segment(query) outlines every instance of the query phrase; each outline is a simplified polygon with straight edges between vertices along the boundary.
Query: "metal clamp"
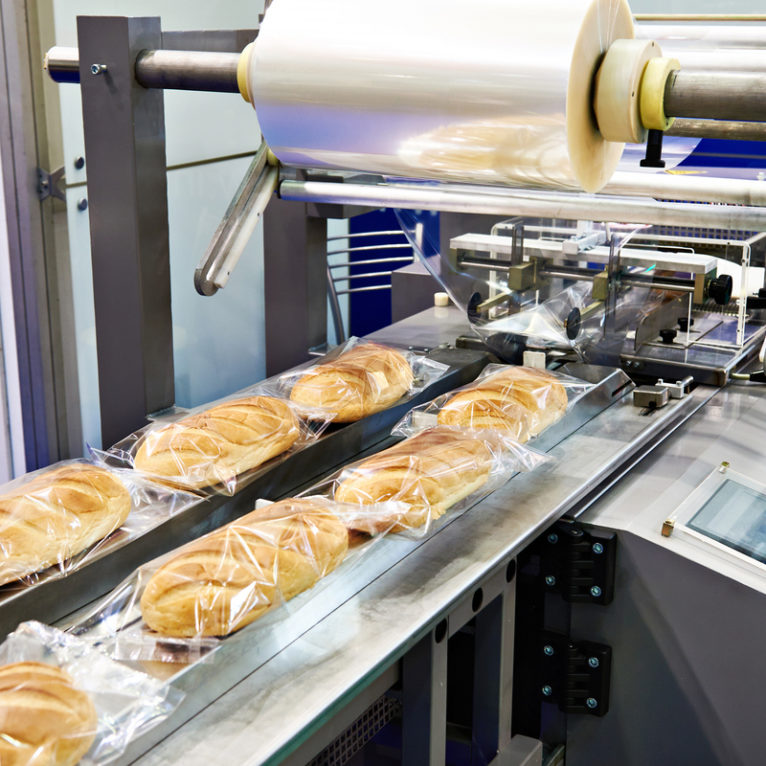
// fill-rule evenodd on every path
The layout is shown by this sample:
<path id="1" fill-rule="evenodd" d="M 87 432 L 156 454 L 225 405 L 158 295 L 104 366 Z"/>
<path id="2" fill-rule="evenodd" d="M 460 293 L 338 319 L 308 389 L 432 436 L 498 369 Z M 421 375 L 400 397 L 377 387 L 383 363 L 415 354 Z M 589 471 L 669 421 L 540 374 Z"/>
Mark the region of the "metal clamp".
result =
<path id="1" fill-rule="evenodd" d="M 65 168 L 62 166 L 51 172 L 41 168 L 37 168 L 38 180 L 38 196 L 41 202 L 49 197 L 54 197 L 66 202 L 65 192 L 58 185 L 65 177 Z"/>

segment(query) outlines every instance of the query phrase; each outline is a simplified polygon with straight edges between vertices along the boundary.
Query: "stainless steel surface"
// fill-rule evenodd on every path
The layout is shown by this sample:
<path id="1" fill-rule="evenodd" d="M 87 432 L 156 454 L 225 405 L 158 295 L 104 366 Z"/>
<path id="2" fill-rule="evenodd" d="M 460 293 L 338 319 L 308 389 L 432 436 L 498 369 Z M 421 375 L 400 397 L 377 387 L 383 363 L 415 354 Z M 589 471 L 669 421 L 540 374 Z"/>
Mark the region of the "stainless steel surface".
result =
<path id="1" fill-rule="evenodd" d="M 52 80 L 58 83 L 80 83 L 79 60 L 79 50 L 73 47 L 53 46 L 46 54 L 44 58 L 43 65 L 44 70 L 48 73 Z"/>
<path id="2" fill-rule="evenodd" d="M 609 609 L 573 610 L 572 630 L 579 635 L 597 635 L 614 647 L 620 682 L 613 683 L 609 715 L 599 722 L 570 717 L 567 763 L 576 766 L 598 763 L 642 764 L 653 763 L 692 763 L 703 766 L 758 764 L 762 761 L 765 669 L 762 657 L 762 638 L 766 630 L 766 577 L 752 569 L 733 564 L 733 556 L 720 556 L 699 547 L 675 532 L 666 538 L 661 533 L 662 524 L 724 460 L 735 470 L 763 481 L 762 425 L 766 416 L 766 386 L 734 383 L 718 394 L 606 496 L 581 517 L 582 521 L 619 532 L 617 595 Z M 638 734 L 649 729 L 653 734 L 648 738 Z"/>
<path id="3" fill-rule="evenodd" d="M 237 72 L 239 57 L 238 53 L 165 50 L 146 50 L 138 55 L 135 66 L 136 78 L 140 84 L 147 88 L 154 88 L 211 91 L 238 93 Z"/>
<path id="4" fill-rule="evenodd" d="M 670 398 L 668 389 L 660 386 L 651 386 L 650 385 L 637 387 L 633 392 L 633 400 L 634 406 L 645 408 L 647 407 L 660 408 L 666 405 Z"/>
<path id="5" fill-rule="evenodd" d="M 279 762 L 316 731 L 338 709 L 399 658 L 490 571 L 502 566 L 563 512 L 572 510 L 587 496 L 597 493 L 631 460 L 702 405 L 714 391 L 703 388 L 649 416 L 641 416 L 625 396 L 551 450 L 557 461 L 535 473 L 515 476 L 509 484 L 423 541 L 388 538 L 369 554 L 375 559 L 396 546 L 398 562 L 244 679 L 238 685 L 139 760 L 143 765 L 180 762 L 189 766 L 223 760 L 250 764 Z M 224 642 L 219 652 L 245 655 L 247 628 L 231 644 Z M 231 666 L 212 657 L 204 671 L 212 678 Z M 276 633 L 268 631 L 262 641 L 272 643 Z M 250 648 L 261 654 L 261 640 Z M 126 754 L 126 761 L 134 756 L 135 750 Z M 289 626 L 299 610 L 284 625 Z"/>
<path id="6" fill-rule="evenodd" d="M 703 206 L 606 196 L 578 195 L 526 190 L 517 192 L 510 190 L 494 191 L 488 188 L 462 187 L 453 185 L 417 186 L 282 180 L 279 187 L 279 195 L 286 200 L 401 208 L 509 216 L 551 217 L 573 220 L 616 221 L 631 223 L 757 231 L 766 231 L 766 207 L 742 207 L 725 205 Z"/>
<path id="7" fill-rule="evenodd" d="M 729 120 L 766 121 L 766 72 L 688 72 L 681 70 L 672 73 L 666 82 L 664 100 L 665 113 L 671 117 Z"/>
<path id="8" fill-rule="evenodd" d="M 210 296 L 226 286 L 232 272 L 239 260 L 276 188 L 278 180 L 278 169 L 267 164 L 268 148 L 264 141 L 257 152 L 213 236 L 194 274 L 194 286 L 200 295 Z"/>
<path id="9" fill-rule="evenodd" d="M 766 141 L 766 123 L 741 121 L 682 119 L 675 120 L 669 129 L 665 131 L 665 135 L 685 137 L 712 138 L 733 140 L 756 141 Z"/>
<path id="10" fill-rule="evenodd" d="M 264 18 L 250 63 L 249 82 L 261 129 L 272 150 L 285 165 L 301 167 L 330 167 L 404 176 L 504 184 L 531 184 L 596 190 L 608 179 L 622 152 L 622 144 L 607 143 L 599 134 L 591 110 L 591 82 L 599 60 L 612 40 L 633 35 L 627 3 L 586 0 L 551 0 L 531 5 L 524 0 L 474 0 L 469 15 L 461 0 L 389 0 L 384 14 L 373 0 L 324 0 L 276 0 Z"/>

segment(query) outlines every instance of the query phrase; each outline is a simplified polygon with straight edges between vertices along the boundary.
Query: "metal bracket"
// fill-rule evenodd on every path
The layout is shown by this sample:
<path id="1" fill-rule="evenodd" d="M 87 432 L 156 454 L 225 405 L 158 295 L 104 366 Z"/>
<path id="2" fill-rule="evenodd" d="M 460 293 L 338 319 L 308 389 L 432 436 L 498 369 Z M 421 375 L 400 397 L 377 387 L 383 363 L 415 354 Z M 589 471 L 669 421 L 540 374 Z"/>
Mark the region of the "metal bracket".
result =
<path id="1" fill-rule="evenodd" d="M 54 197 L 66 202 L 65 192 L 57 185 L 65 179 L 64 166 L 61 167 L 51 172 L 41 168 L 37 168 L 38 182 L 38 197 L 41 202 L 49 197 Z"/>
<path id="2" fill-rule="evenodd" d="M 564 713 L 581 713 L 602 717 L 608 713 L 612 654 L 611 646 L 587 641 L 573 641 L 566 635 L 551 631 L 543 631 L 540 637 L 540 684 L 539 688 L 542 701 L 556 703 Z"/>
<path id="3" fill-rule="evenodd" d="M 615 533 L 596 531 L 590 532 L 573 522 L 559 521 L 540 540 L 541 567 L 540 572 L 548 591 L 560 593 L 564 600 L 573 603 L 594 603 L 606 605 L 613 601 L 617 537 Z"/>

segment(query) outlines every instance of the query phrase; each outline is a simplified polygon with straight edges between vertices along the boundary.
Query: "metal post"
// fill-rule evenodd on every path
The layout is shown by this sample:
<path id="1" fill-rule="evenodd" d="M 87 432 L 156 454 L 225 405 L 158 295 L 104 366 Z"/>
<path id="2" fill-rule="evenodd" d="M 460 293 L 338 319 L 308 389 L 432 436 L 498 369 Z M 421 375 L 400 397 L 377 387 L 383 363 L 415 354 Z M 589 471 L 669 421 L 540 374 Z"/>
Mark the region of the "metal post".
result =
<path id="1" fill-rule="evenodd" d="M 403 720 L 402 725 L 402 766 L 444 766 L 446 757 L 446 716 L 448 631 L 446 619 L 415 645 L 403 658 L 402 677 Z"/>
<path id="2" fill-rule="evenodd" d="M 136 57 L 141 50 L 160 48 L 162 40 L 159 18 L 78 17 L 78 31 L 85 145 L 88 168 L 88 186 L 99 377 L 102 440 L 105 447 L 144 424 L 146 414 L 174 404 L 174 378 L 169 261 L 167 192 L 163 91 L 145 89 L 136 82 L 133 74 Z"/>

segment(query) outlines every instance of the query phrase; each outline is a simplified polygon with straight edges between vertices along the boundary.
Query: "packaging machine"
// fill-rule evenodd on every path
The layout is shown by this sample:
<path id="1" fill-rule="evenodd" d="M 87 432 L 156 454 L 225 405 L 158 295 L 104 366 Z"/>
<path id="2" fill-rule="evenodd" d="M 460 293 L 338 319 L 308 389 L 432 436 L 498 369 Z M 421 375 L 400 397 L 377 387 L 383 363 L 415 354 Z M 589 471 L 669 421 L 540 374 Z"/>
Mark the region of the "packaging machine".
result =
<path id="1" fill-rule="evenodd" d="M 143 667 L 187 693 L 175 715 L 132 741 L 120 762 L 154 763 L 480 764 L 543 764 L 570 763 L 758 763 L 764 746 L 755 722 L 764 711 L 759 689 L 766 676 L 756 645 L 764 589 L 760 530 L 764 492 L 757 475 L 758 437 L 751 420 L 762 411 L 763 278 L 766 193 L 760 181 L 719 181 L 649 173 L 617 173 L 598 194 L 437 179 L 427 172 L 413 178 L 340 159 L 298 163 L 293 147 L 262 145 L 191 280 L 202 296 L 225 290 L 245 241 L 262 217 L 264 228 L 269 373 L 295 365 L 325 341 L 327 221 L 381 207 L 442 212 L 440 242 L 425 242 L 415 216 L 401 219 L 419 258 L 452 296 L 452 307 L 427 309 L 370 337 L 428 353 L 451 367 L 448 376 L 421 394 L 422 402 L 474 378 L 491 359 L 558 367 L 594 384 L 590 392 L 537 446 L 555 459 L 537 472 L 519 476 L 459 517 L 449 517 L 421 540 L 385 538 L 353 578 L 338 578 L 296 599 L 287 620 L 266 618 L 225 640 L 197 664 L 145 662 Z M 147 415 L 174 405 L 162 89 L 217 90 L 251 98 L 249 73 L 258 66 L 257 32 L 163 33 L 159 18 L 80 17 L 78 49 L 51 49 L 45 67 L 56 81 L 81 87 L 86 142 L 103 441 L 107 446 L 145 423 Z M 48 619 L 86 636 L 97 634 L 101 618 L 95 600 L 138 564 L 248 511 L 258 498 L 293 494 L 335 467 L 390 443 L 390 429 L 406 408 L 398 407 L 332 433 L 304 452 L 280 461 L 234 498 L 211 498 L 128 550 L 116 545 L 76 577 L 39 585 L 41 598 L 15 594 L 0 600 L 0 624 L 6 632 L 21 618 Z M 700 138 L 745 120 L 748 136 L 766 120 L 762 72 L 698 72 L 669 67 L 660 83 L 666 120 Z M 745 631 L 749 662 L 727 646 L 718 658 L 698 614 L 677 605 L 706 602 L 697 578 L 714 592 L 728 623 L 717 629 L 729 640 Z M 743 474 L 736 489 L 755 499 L 738 522 L 739 494 L 702 517 L 722 460 Z M 646 159 L 656 163 L 660 129 L 650 128 Z M 735 688 L 741 690 L 749 715 L 738 721 Z M 746 449 L 737 429 L 753 429 Z M 694 508 L 681 502 L 697 486 Z M 662 571 L 674 573 L 664 588 Z"/>

